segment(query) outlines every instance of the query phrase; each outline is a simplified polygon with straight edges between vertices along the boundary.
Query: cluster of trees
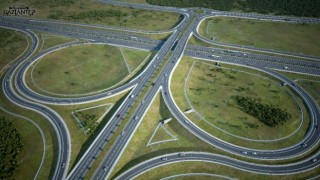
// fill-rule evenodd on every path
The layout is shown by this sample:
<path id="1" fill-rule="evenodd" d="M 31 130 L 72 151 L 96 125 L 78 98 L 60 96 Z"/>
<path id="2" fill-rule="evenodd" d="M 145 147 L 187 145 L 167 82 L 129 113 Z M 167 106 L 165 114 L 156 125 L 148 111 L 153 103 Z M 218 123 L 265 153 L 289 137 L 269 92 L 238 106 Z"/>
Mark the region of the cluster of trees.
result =
<path id="1" fill-rule="evenodd" d="M 129 14 L 123 12 L 119 10 L 115 10 L 109 9 L 111 10 L 92 10 L 68 16 L 70 18 L 74 20 L 77 20 L 89 18 L 97 19 L 97 20 L 108 17 L 115 17 L 120 18 Z"/>
<path id="2" fill-rule="evenodd" d="M 16 129 L 12 123 L 4 118 L 0 118 L 0 179 L 6 179 L 10 178 L 18 167 L 18 156 L 21 151 L 23 147 L 21 136 L 17 129 Z"/>
<path id="3" fill-rule="evenodd" d="M 87 133 L 92 134 L 93 134 L 98 125 L 98 123 L 96 121 L 96 116 L 97 115 L 93 114 L 86 113 L 82 111 L 78 111 L 75 115 L 76 117 L 80 118 L 82 127 L 84 128 Z"/>
<path id="4" fill-rule="evenodd" d="M 318 0 L 304 0 L 306 1 L 298 0 L 248 0 L 244 1 L 239 1 L 244 10 L 253 11 L 264 13 L 275 13 L 279 15 L 293 15 L 297 16 L 316 17 L 320 17 L 320 1 Z"/>
<path id="5" fill-rule="evenodd" d="M 226 10 L 226 11 L 235 9 L 249 12 L 272 13 L 287 15 L 303 16 L 310 17 L 320 17 L 320 0 L 308 0 L 304 1 L 300 0 L 196 0 L 198 1 L 190 0 L 174 0 L 176 1 L 168 0 L 145 0 L 149 3 L 163 6 L 186 7 L 202 7 L 214 9 L 219 10 Z"/>
<path id="6" fill-rule="evenodd" d="M 276 106 L 267 104 L 262 104 L 260 99 L 253 98 L 241 96 L 234 96 L 235 99 L 237 103 L 241 108 L 243 111 L 257 118 L 266 125 L 271 127 L 276 126 L 280 124 L 282 124 L 291 118 L 292 116 L 291 114 L 283 110 Z"/>
<path id="7" fill-rule="evenodd" d="M 220 10 L 231 10 L 233 7 L 233 5 L 236 0 L 196 0 L 198 1 L 192 0 L 173 0 L 175 1 L 169 0 L 146 0 L 148 3 L 158 5 L 165 6 L 184 7 L 203 7 Z"/>

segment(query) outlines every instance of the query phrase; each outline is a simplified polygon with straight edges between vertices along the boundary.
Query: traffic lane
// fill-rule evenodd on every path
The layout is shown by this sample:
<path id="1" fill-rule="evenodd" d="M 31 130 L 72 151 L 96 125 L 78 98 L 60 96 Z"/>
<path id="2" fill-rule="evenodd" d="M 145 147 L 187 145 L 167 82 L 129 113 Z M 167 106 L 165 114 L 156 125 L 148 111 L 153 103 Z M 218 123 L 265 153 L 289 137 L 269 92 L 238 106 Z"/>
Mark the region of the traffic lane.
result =
<path id="1" fill-rule="evenodd" d="M 201 162 L 207 162 L 220 164 L 232 167 L 241 170 L 262 174 L 270 174 L 285 175 L 298 173 L 306 170 L 311 169 L 320 165 L 320 160 L 319 162 L 320 155 L 319 154 L 310 159 L 303 161 L 299 163 L 295 163 L 284 165 L 268 165 L 252 163 L 234 159 L 229 157 L 216 154 L 200 152 L 179 152 L 175 153 L 163 155 L 150 159 L 139 164 L 126 171 L 115 179 L 132 179 L 136 177 L 142 173 L 154 168 L 168 164 L 172 163 L 196 161 Z"/>

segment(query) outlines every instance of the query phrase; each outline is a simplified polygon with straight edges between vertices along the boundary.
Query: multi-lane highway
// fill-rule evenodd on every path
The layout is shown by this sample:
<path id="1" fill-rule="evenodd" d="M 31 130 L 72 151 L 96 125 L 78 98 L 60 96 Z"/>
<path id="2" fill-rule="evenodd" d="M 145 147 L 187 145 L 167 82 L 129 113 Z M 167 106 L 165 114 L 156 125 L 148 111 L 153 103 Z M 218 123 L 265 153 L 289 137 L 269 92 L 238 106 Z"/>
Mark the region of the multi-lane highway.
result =
<path id="1" fill-rule="evenodd" d="M 48 119 L 53 126 L 57 134 L 59 151 L 53 179 L 64 179 L 68 168 L 71 148 L 71 142 L 68 130 L 62 118 L 51 109 L 39 103 L 60 105 L 84 103 L 95 101 L 118 94 L 129 89 L 133 89 L 127 97 L 71 171 L 66 179 L 80 179 L 84 177 L 95 161 L 98 156 L 105 156 L 93 175 L 93 179 L 103 179 L 108 178 L 115 165 L 135 132 L 157 93 L 161 90 L 165 101 L 170 111 L 185 128 L 204 141 L 216 147 L 237 155 L 260 159 L 282 159 L 296 157 L 310 150 L 320 141 L 320 129 L 316 128 L 320 119 L 319 108 L 310 95 L 303 89 L 287 78 L 271 70 L 272 69 L 284 70 L 315 75 L 320 75 L 320 57 L 309 56 L 293 53 L 228 44 L 223 44 L 209 40 L 199 35 L 198 30 L 199 24 L 205 19 L 212 16 L 226 16 L 281 21 L 312 23 L 320 23 L 320 19 L 308 18 L 298 18 L 241 13 L 224 12 L 205 9 L 203 14 L 195 14 L 192 9 L 183 9 L 140 4 L 134 4 L 117 1 L 100 1 L 118 6 L 180 13 L 184 17 L 178 25 L 172 29 L 164 32 L 173 32 L 165 42 L 144 37 L 133 36 L 126 32 L 153 33 L 164 33 L 162 32 L 150 32 L 77 23 L 43 20 L 36 20 L 24 18 L 0 17 L 0 26 L 19 30 L 28 34 L 32 40 L 32 47 L 22 58 L 7 71 L 2 83 L 2 88 L 9 100 L 22 107 L 34 110 Z M 172 75 L 179 62 L 184 54 L 190 56 L 209 61 L 226 63 L 247 66 L 266 73 L 284 82 L 301 97 L 309 111 L 311 120 L 310 127 L 301 142 L 287 148 L 270 151 L 249 149 L 237 146 L 221 140 L 205 132 L 194 124 L 183 114 L 174 101 L 171 93 L 170 86 Z M 87 40 L 91 43 L 101 43 L 147 50 L 159 50 L 143 71 L 130 81 L 116 88 L 87 96 L 77 97 L 52 97 L 34 92 L 25 84 L 25 76 L 29 67 L 39 59 L 47 54 L 60 49 L 82 44 L 78 42 L 68 43 L 45 50 L 31 57 L 35 51 L 39 40 L 32 31 L 36 31 L 62 35 Z M 187 161 L 191 160 L 217 162 L 248 171 L 281 174 L 291 172 L 298 172 L 310 169 L 319 165 L 319 161 L 315 162 L 314 159 L 320 159 L 319 154 L 302 161 L 281 166 L 267 166 L 259 164 L 252 164 L 212 154 L 189 152 L 182 156 L 175 154 L 165 155 L 169 161 L 162 161 L 160 156 L 140 164 L 121 175 L 119 179 L 129 179 L 151 168 L 172 162 Z M 123 122 L 124 118 L 129 119 L 122 132 L 106 155 L 100 153 L 113 135 L 118 126 Z M 186 45 L 192 34 L 201 40 L 221 46 L 221 48 L 214 48 L 191 45 Z M 302 58 L 306 60 L 296 60 L 288 58 L 258 54 L 264 52 Z M 227 46 L 241 49 L 238 51 L 223 49 Z M 130 109 L 133 113 L 131 117 L 126 117 Z M 142 96 L 141 92 L 145 89 L 149 90 Z M 255 50 L 256 53 L 248 52 L 242 50 Z M 242 154 L 243 151 L 256 153 Z M 308 145 L 305 147 L 301 146 L 302 142 Z M 159 71 L 158 77 L 152 77 Z M 137 109 L 131 109 L 135 103 Z M 119 29 L 122 33 L 114 31 Z M 153 85 L 149 86 L 151 79 Z M 173 52 L 169 57 L 169 51 Z M 136 101 L 142 99 L 140 103 Z M 113 31 L 104 30 L 109 29 Z"/>

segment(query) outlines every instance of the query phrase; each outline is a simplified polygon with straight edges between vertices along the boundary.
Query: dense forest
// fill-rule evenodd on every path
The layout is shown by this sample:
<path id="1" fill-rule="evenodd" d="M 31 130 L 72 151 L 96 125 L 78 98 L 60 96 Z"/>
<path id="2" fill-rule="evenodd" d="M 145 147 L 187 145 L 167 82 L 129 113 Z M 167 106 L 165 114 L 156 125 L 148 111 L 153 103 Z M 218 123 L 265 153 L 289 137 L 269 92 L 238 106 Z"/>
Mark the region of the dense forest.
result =
<path id="1" fill-rule="evenodd" d="M 12 123 L 4 118 L 0 118 L 0 179 L 7 179 L 13 175 L 18 166 L 18 156 L 23 147 L 21 136 L 17 129 L 16 129 Z"/>
<path id="2" fill-rule="evenodd" d="M 233 10 L 239 10 L 247 12 L 273 13 L 280 15 L 290 15 L 310 17 L 320 17 L 320 0 L 196 0 L 198 1 L 190 0 L 146 0 L 148 3 L 158 5 L 164 6 L 185 7 L 202 7 L 214 9 L 219 10 L 224 10 L 228 11 Z"/>
<path id="3" fill-rule="evenodd" d="M 257 118 L 266 125 L 271 127 L 276 126 L 280 124 L 282 124 L 291 118 L 292 116 L 291 114 L 283 110 L 276 106 L 267 104 L 262 104 L 259 99 L 247 97 L 239 96 L 235 96 L 236 101 L 243 111 Z"/>

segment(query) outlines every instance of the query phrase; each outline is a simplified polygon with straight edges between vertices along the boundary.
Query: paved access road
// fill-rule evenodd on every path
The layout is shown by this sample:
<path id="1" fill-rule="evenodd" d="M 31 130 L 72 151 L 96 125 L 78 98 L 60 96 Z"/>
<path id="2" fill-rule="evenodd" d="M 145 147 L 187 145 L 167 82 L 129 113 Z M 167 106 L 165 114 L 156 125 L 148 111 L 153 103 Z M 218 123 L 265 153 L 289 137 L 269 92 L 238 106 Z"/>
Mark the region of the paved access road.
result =
<path id="1" fill-rule="evenodd" d="M 16 69 L 27 59 L 34 53 L 38 44 L 38 39 L 36 35 L 32 32 L 26 30 L 24 31 L 20 31 L 31 37 L 32 41 L 31 47 L 21 59 L 12 66 L 8 70 L 5 75 L 2 82 L 2 89 L 6 97 L 13 103 L 19 106 L 39 113 L 47 119 L 52 125 L 56 133 L 57 137 L 58 145 L 57 143 L 58 149 L 57 158 L 54 173 L 52 179 L 62 179 L 66 176 L 68 167 L 69 165 L 71 149 L 71 142 L 68 129 L 62 118 L 54 111 L 51 109 L 38 103 L 32 102 L 22 97 L 16 93 L 12 84 L 13 79 Z"/>
<path id="2" fill-rule="evenodd" d="M 285 165 L 267 165 L 251 163 L 216 154 L 201 152 L 179 152 L 175 153 L 167 154 L 160 156 L 156 157 L 141 163 L 133 167 L 120 175 L 115 179 L 127 180 L 132 179 L 145 172 L 151 169 L 173 163 L 184 162 L 196 162 L 194 161 L 202 162 L 206 162 L 225 165 L 231 167 L 250 172 L 255 173 L 263 174 L 282 175 L 294 174 L 298 172 L 301 172 L 312 169 L 312 167 L 320 166 L 320 161 L 313 162 L 312 160 L 308 160 L 301 162 L 298 164 L 293 163 Z M 320 158 L 319 152 L 315 158 Z"/>

